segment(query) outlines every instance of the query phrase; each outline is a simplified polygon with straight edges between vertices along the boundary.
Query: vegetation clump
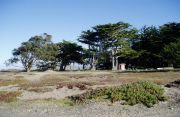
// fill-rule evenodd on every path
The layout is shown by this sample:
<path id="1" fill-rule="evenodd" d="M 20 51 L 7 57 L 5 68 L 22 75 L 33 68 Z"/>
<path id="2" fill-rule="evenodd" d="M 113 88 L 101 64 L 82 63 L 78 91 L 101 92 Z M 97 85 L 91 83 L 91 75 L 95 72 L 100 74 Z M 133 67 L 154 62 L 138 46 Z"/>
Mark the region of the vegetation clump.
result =
<path id="1" fill-rule="evenodd" d="M 180 90 L 180 80 L 176 80 L 176 81 L 166 84 L 165 86 L 169 88 L 174 87 L 179 88 Z"/>
<path id="2" fill-rule="evenodd" d="M 93 83 L 83 82 L 73 82 L 69 83 L 65 82 L 61 82 L 63 83 L 59 83 L 56 88 L 57 89 L 64 88 L 62 87 L 67 86 L 69 90 L 70 89 L 73 89 L 73 87 L 76 87 L 80 89 L 80 90 L 84 90 L 88 88 L 87 86 L 93 86 L 94 84 Z"/>
<path id="3" fill-rule="evenodd" d="M 127 84 L 120 86 L 105 88 L 103 88 L 95 90 L 90 91 L 83 94 L 69 97 L 70 99 L 76 103 L 83 103 L 90 99 L 109 99 L 112 103 L 116 101 L 124 100 L 127 103 L 125 104 L 134 105 L 140 103 L 141 103 L 147 106 L 147 107 L 151 107 L 159 101 L 165 101 L 167 97 L 163 96 L 164 90 L 160 85 L 155 84 L 151 82 L 145 81 L 139 81 L 141 82 L 130 83 L 132 84 Z"/>

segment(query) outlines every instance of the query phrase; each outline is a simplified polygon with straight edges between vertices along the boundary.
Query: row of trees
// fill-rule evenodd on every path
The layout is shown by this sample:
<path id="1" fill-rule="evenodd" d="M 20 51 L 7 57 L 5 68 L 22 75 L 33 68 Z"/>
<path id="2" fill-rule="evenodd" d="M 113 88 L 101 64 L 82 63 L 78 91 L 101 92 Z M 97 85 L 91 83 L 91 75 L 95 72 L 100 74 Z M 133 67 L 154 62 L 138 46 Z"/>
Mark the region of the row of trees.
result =
<path id="1" fill-rule="evenodd" d="M 13 57 L 7 61 L 8 64 L 16 63 L 20 61 L 26 70 L 26 71 L 30 71 L 33 66 L 36 66 L 39 70 L 55 69 L 59 66 L 59 70 L 65 70 L 67 65 L 74 63 L 82 64 L 84 69 L 86 65 L 91 66 L 88 68 L 92 70 L 101 69 L 111 69 L 116 70 L 118 67 L 118 63 L 126 63 L 128 68 L 154 68 L 166 66 L 179 66 L 180 60 L 180 23 L 169 23 L 158 27 L 152 26 L 148 27 L 144 26 L 141 30 L 138 30 L 128 23 L 118 22 L 118 23 L 99 25 L 95 26 L 88 30 L 82 32 L 77 40 L 83 44 L 87 44 L 87 48 L 84 48 L 80 45 L 66 41 L 55 43 L 52 42 L 52 36 L 47 34 L 46 33 L 40 36 L 35 36 L 30 38 L 27 42 L 23 42 L 20 47 L 13 50 Z"/>
<path id="2" fill-rule="evenodd" d="M 57 43 L 53 43 L 52 40 L 52 36 L 45 33 L 43 35 L 39 36 L 35 36 L 30 38 L 27 42 L 23 42 L 19 48 L 14 49 L 12 53 L 13 55 L 13 57 L 9 59 L 6 63 L 8 65 L 15 63 L 21 62 L 25 70 L 28 72 L 35 66 L 36 67 L 40 70 L 55 69 L 56 69 L 58 65 L 61 71 L 65 70 L 65 69 L 67 65 L 74 62 L 82 64 L 83 62 L 82 58 L 82 54 L 83 48 L 75 43 L 73 43 L 66 41 L 61 42 Z"/>
<path id="3" fill-rule="evenodd" d="M 131 61 L 133 65 L 145 68 L 154 68 L 168 66 L 172 67 L 173 65 L 176 67 L 180 67 L 179 65 L 180 61 L 180 23 L 167 23 L 169 24 L 165 24 L 159 27 L 158 28 L 153 26 L 149 27 L 143 27 L 139 32 L 138 37 L 135 42 L 133 42 L 132 48 L 139 53 L 139 54 L 138 58 L 137 58 L 132 61 Z"/>

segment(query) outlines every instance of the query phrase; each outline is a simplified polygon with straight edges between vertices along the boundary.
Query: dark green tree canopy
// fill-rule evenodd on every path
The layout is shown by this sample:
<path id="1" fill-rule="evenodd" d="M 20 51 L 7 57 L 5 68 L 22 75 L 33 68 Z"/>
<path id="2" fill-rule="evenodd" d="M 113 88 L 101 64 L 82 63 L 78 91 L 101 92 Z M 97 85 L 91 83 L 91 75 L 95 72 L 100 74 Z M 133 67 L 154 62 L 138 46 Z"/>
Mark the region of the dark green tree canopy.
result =
<path id="1" fill-rule="evenodd" d="M 41 55 L 40 49 L 45 45 L 51 43 L 51 36 L 45 33 L 41 36 L 35 36 L 30 38 L 27 42 L 23 42 L 20 47 L 17 48 L 13 50 L 13 57 L 7 61 L 9 61 L 9 63 L 16 63 L 20 61 L 25 69 L 26 71 L 30 71 L 33 65 L 35 65 L 38 60 L 40 55 Z"/>
<path id="2" fill-rule="evenodd" d="M 167 45 L 173 42 L 177 42 L 180 38 L 180 23 L 171 22 L 173 23 L 168 23 L 161 26 L 160 27 L 160 31 L 161 37 L 163 41 L 163 44 L 166 45 Z"/>
<path id="3" fill-rule="evenodd" d="M 72 43 L 68 41 L 64 41 L 60 43 L 58 43 L 59 49 L 58 56 L 57 56 L 60 63 L 60 70 L 65 70 L 66 66 L 70 64 L 71 63 L 76 63 L 74 62 L 82 64 L 83 63 L 82 54 L 83 56 L 82 52 L 83 50 L 82 46 L 77 45 L 76 43 Z"/>
<path id="4" fill-rule="evenodd" d="M 176 63 L 179 65 L 180 61 L 180 39 L 178 42 L 170 43 L 170 44 L 165 46 L 163 50 L 163 52 L 164 58 L 167 63 L 172 65 Z"/>
<path id="5" fill-rule="evenodd" d="M 111 23 L 102 25 L 98 25 L 93 27 L 92 30 L 83 31 L 79 39 L 77 40 L 80 42 L 88 45 L 89 54 L 90 53 L 91 53 L 89 56 L 90 65 L 92 66 L 93 63 L 97 63 L 98 64 L 102 63 L 103 65 L 102 61 L 108 62 L 107 61 L 107 59 L 108 59 L 109 63 L 111 61 L 110 59 L 114 57 L 118 53 L 122 55 L 123 54 L 121 50 L 117 52 L 118 49 L 123 48 L 124 51 L 128 46 L 129 48 L 130 47 L 130 43 L 136 37 L 137 31 L 136 29 L 132 27 L 129 23 L 119 22 L 115 23 Z M 129 51 L 130 49 L 130 48 L 128 49 L 128 53 L 132 52 L 133 51 Z M 115 52 L 114 53 L 113 55 L 111 51 Z M 109 54 L 108 56 L 106 55 Z M 106 58 L 103 57 L 108 57 Z M 133 54 L 132 55 L 133 57 Z M 105 55 L 107 56 L 104 56 Z"/>

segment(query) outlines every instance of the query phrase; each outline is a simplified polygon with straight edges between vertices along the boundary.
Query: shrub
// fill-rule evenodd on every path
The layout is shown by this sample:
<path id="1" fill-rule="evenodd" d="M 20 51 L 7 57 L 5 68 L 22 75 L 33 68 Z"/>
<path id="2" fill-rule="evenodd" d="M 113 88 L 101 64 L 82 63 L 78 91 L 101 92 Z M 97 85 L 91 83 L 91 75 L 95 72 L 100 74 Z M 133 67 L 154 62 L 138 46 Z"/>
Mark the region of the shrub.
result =
<path id="1" fill-rule="evenodd" d="M 73 89 L 73 85 L 71 84 L 69 84 L 67 85 L 68 89 Z"/>
<path id="2" fill-rule="evenodd" d="M 165 86 L 169 88 L 174 87 L 179 88 L 180 90 L 180 80 L 176 80 L 176 81 L 166 84 Z"/>
<path id="3" fill-rule="evenodd" d="M 64 83 L 59 83 L 56 88 L 57 89 L 59 89 L 63 87 L 63 86 L 67 86 L 69 90 L 70 89 L 73 89 L 73 87 L 76 87 L 80 89 L 80 90 L 84 90 L 87 89 L 87 86 L 92 86 L 93 84 L 92 83 L 82 82 L 68 82 L 70 83 L 66 82 L 62 82 Z"/>
<path id="4" fill-rule="evenodd" d="M 79 95 L 68 97 L 76 103 L 80 103 L 85 102 L 90 99 L 109 99 L 112 103 L 116 101 L 125 100 L 127 104 L 131 105 L 135 105 L 136 104 L 141 103 L 147 106 L 147 107 L 151 107 L 159 101 L 163 101 L 167 99 L 163 96 L 164 90 L 160 85 L 155 84 L 151 82 L 143 81 L 139 82 L 133 83 L 114 87 L 104 88 L 93 90 L 89 92 L 82 94 Z"/>
<path id="5" fill-rule="evenodd" d="M 75 84 L 75 86 L 81 90 L 83 90 L 87 89 L 86 85 L 79 83 Z"/>

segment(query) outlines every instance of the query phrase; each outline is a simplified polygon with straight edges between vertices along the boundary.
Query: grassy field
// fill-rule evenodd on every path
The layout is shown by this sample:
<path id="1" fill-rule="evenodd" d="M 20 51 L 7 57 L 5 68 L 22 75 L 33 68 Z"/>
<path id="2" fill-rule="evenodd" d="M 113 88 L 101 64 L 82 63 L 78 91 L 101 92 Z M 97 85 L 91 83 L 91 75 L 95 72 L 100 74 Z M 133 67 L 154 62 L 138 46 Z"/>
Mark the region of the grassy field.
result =
<path id="1" fill-rule="evenodd" d="M 164 85 L 175 80 L 180 79 L 180 72 L 140 72 L 136 73 L 126 72 L 102 71 L 93 71 L 95 72 L 88 71 L 82 72 L 84 71 L 58 72 L 51 71 L 49 72 L 33 72 L 29 73 L 21 72 L 0 72 L 0 92 L 1 90 L 0 97 L 0 101 L 6 101 L 6 96 L 11 97 L 12 94 L 13 99 L 7 99 L 7 102 L 14 101 L 12 100 L 17 100 L 16 96 L 22 96 L 26 95 L 26 99 L 29 100 L 36 99 L 43 99 L 42 94 L 44 94 L 44 98 L 48 99 L 50 98 L 55 99 L 53 98 L 58 98 L 59 100 L 58 96 L 54 97 L 55 94 L 62 96 L 63 94 L 62 98 L 65 97 L 73 95 L 80 94 L 89 90 L 96 89 L 102 87 L 106 87 L 117 86 L 134 82 L 143 81 L 150 81 L 160 85 Z M 31 97 L 35 94 L 35 98 L 30 98 L 28 98 L 28 94 Z M 40 98 L 37 97 L 42 97 Z"/>
<path id="2" fill-rule="evenodd" d="M 0 86 L 17 85 L 23 88 L 34 87 L 52 86 L 56 86 L 60 84 L 62 85 L 75 84 L 80 83 L 92 86 L 93 85 L 118 85 L 133 82 L 144 80 L 149 81 L 155 82 L 155 83 L 163 85 L 169 82 L 171 82 L 177 79 L 180 79 L 180 72 L 150 72 L 146 73 L 142 72 L 138 73 L 124 73 L 118 72 L 104 71 L 101 71 L 97 72 L 57 72 L 43 73 L 34 72 L 32 76 L 32 73 L 23 73 L 25 72 L 20 73 L 16 73 L 10 72 L 4 73 L 0 72 Z M 31 82 L 31 78 L 35 78 L 33 83 L 33 79 Z M 39 74 L 43 75 L 39 78 Z"/>

